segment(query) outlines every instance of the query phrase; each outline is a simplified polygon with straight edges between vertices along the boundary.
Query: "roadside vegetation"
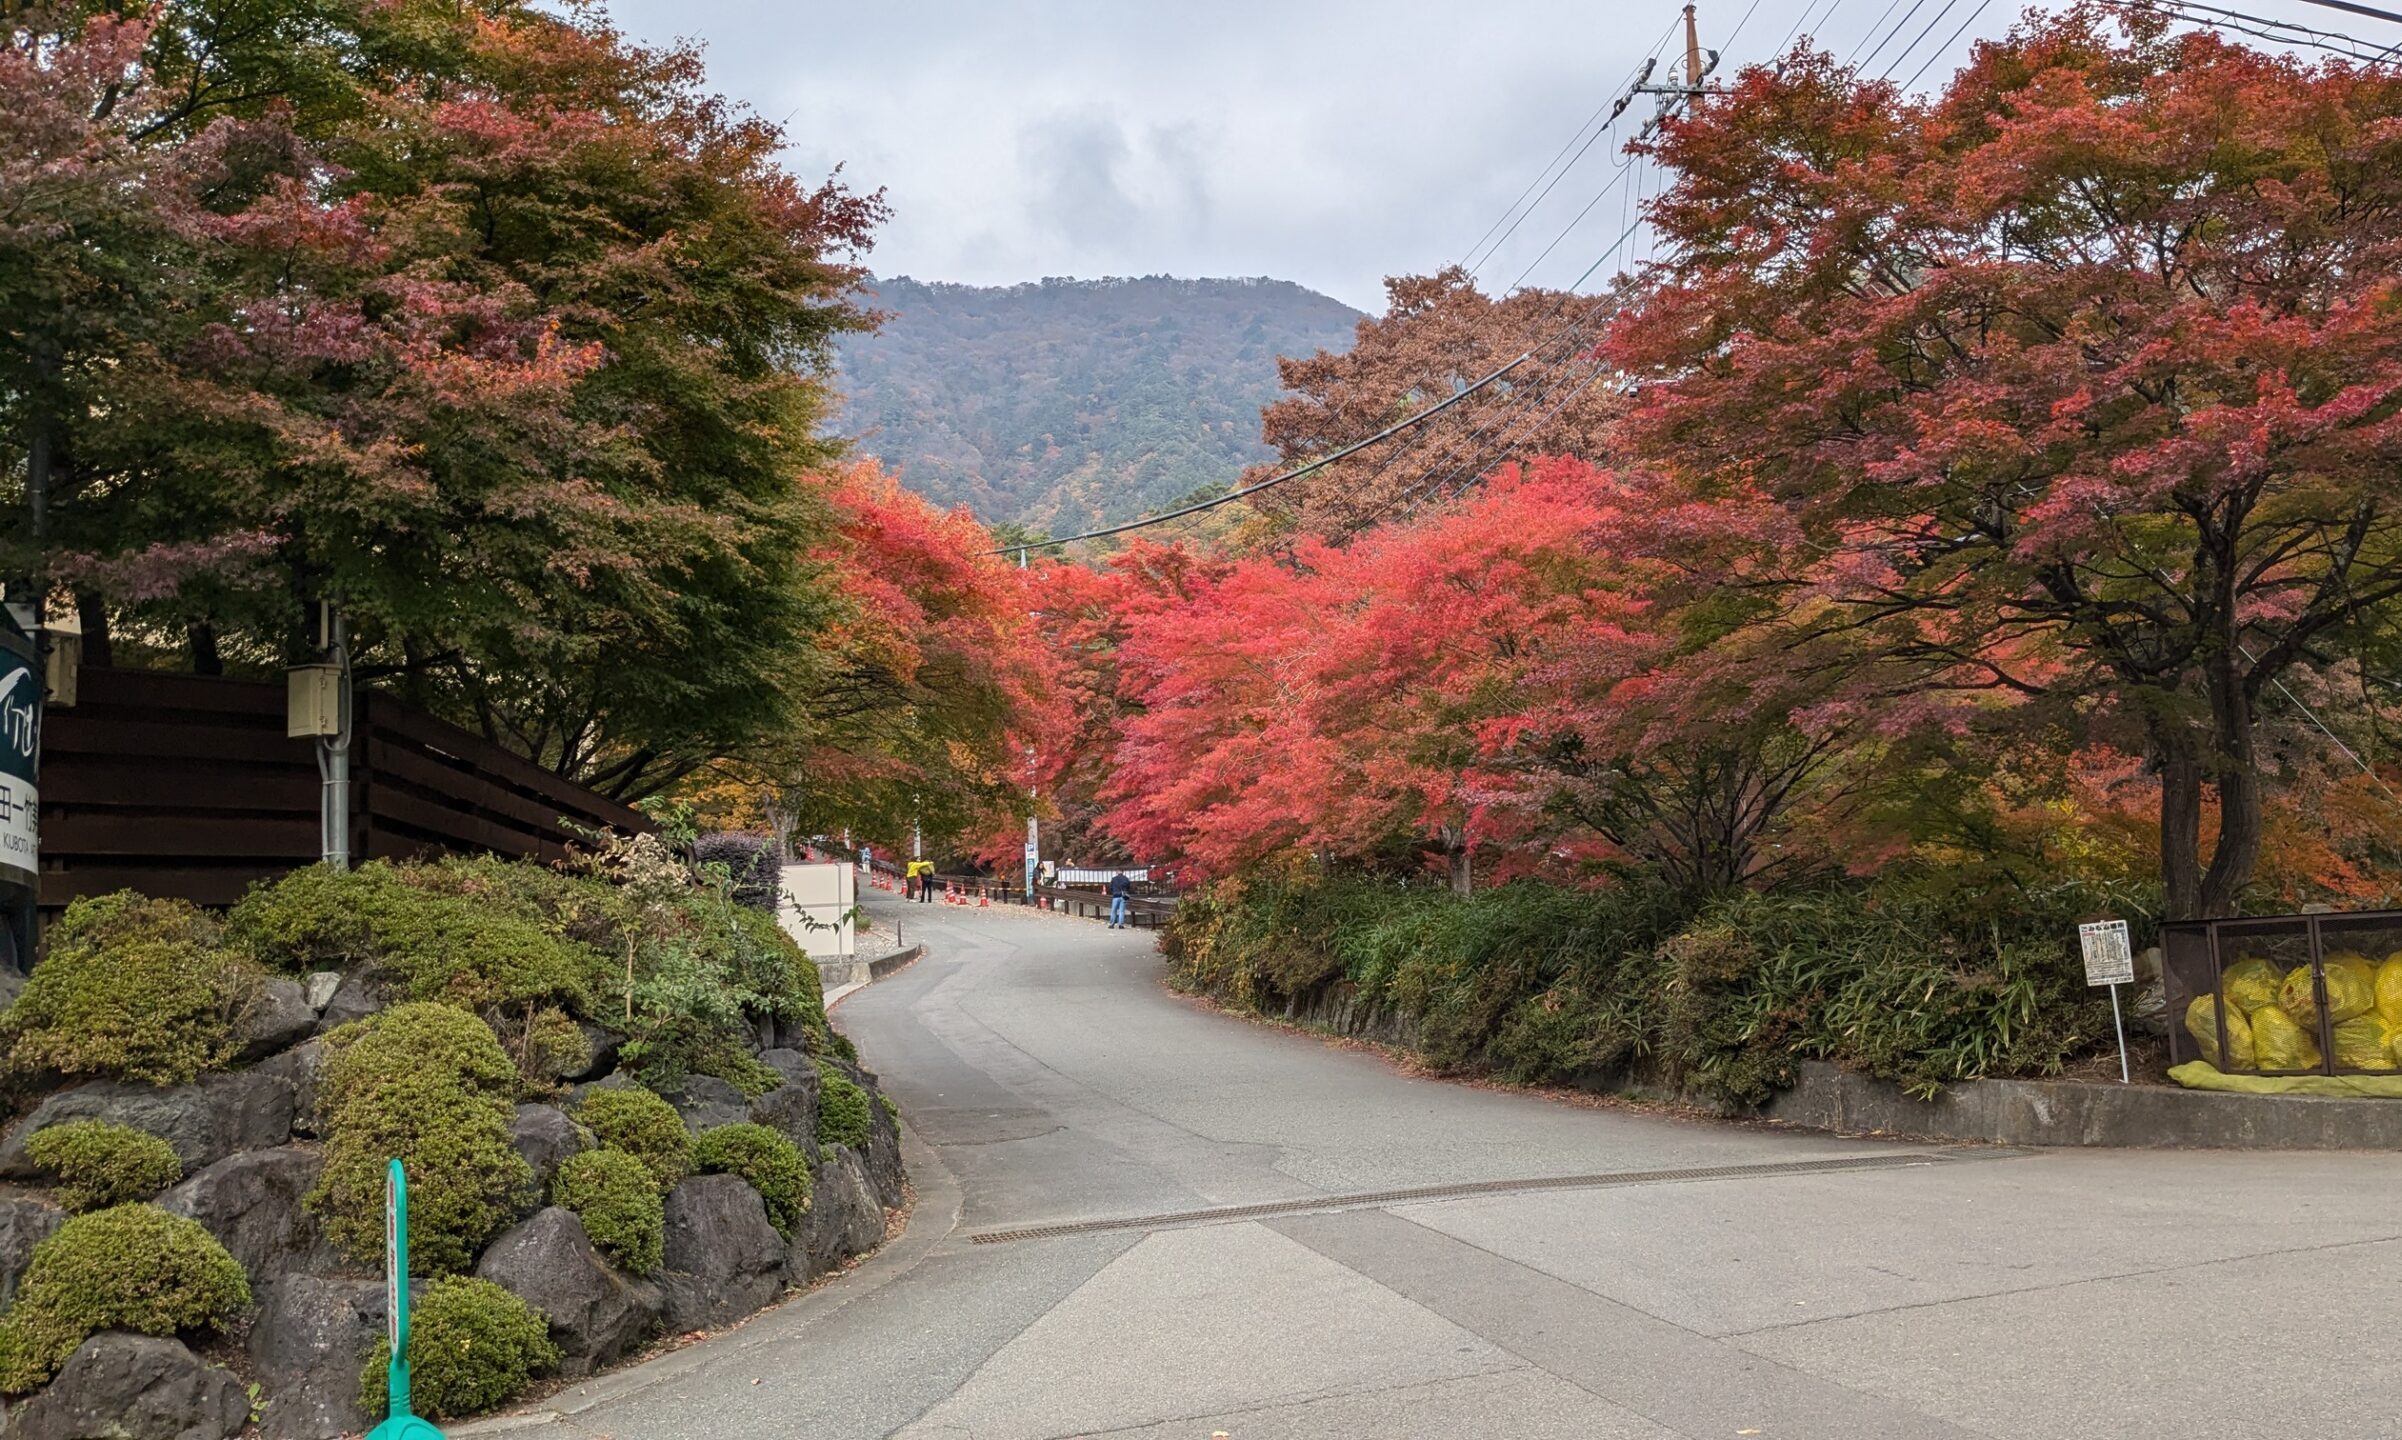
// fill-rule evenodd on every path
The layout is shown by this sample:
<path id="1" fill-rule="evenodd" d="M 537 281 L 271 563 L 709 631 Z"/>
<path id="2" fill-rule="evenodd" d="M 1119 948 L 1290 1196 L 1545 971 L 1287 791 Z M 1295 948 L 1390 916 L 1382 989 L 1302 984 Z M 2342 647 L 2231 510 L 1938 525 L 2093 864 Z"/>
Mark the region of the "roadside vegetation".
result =
<path id="1" fill-rule="evenodd" d="M 1582 360 L 1552 362 L 1577 403 L 1542 405 L 1540 441 L 1463 461 L 1364 453 L 1263 497 L 1241 543 L 1215 550 L 1136 544 L 1100 568 L 1051 567 L 1042 609 L 1076 667 L 1049 777 L 1071 844 L 1120 847 L 1196 883 L 1166 940 L 1184 985 L 1270 1010 L 1347 997 L 1401 1020 L 1436 1063 L 1524 1079 L 1646 1077 L 1728 1101 L 1757 1101 L 1815 1056 L 1925 1091 L 1957 1078 L 2049 1072 L 2109 1042 L 2108 1007 L 2081 980 L 2074 924 L 2115 915 L 2146 945 L 2164 918 L 2384 903 L 2402 890 L 2402 713 L 2392 681 L 2402 627 L 2402 312 L 2391 258 L 2402 247 L 2402 86 L 2374 67 L 2300 61 L 2093 6 L 2028 17 L 1931 95 L 1910 95 L 1805 46 L 1660 129 L 1644 148 L 1673 174 L 1648 213 L 1660 259 L 1583 304 Z M 1402 280 L 1351 354 L 1289 365 L 1272 429 L 1293 464 L 1555 340 L 1565 306 L 1489 300 L 1459 272 Z"/>

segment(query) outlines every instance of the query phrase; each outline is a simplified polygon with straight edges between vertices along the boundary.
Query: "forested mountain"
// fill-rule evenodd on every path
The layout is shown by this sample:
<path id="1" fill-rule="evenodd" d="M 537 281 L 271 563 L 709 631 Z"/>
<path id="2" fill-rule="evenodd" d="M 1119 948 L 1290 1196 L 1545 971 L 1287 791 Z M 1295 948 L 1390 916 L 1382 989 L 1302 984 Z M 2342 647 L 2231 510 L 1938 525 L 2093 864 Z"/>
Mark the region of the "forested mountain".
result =
<path id="1" fill-rule="evenodd" d="M 1275 456 L 1260 440 L 1262 407 L 1279 396 L 1276 359 L 1348 348 L 1359 313 L 1337 301 L 1282 280 L 1145 278 L 1084 281 L 1056 279 L 995 289 L 890 278 L 874 282 L 870 303 L 889 316 L 879 334 L 846 337 L 841 349 L 842 386 L 849 398 L 837 424 L 863 449 L 899 469 L 905 485 L 947 506 L 965 502 L 985 521 L 1015 521 L 1051 532 L 1128 519 L 1199 488 L 1229 485 L 1244 467 Z"/>

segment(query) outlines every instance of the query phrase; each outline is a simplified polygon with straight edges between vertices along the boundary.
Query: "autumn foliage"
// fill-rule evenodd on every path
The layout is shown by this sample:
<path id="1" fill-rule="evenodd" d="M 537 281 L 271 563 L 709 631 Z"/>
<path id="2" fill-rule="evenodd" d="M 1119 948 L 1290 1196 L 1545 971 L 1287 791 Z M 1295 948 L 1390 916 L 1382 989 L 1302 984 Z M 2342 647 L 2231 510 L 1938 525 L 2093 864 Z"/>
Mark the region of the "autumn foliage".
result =
<path id="1" fill-rule="evenodd" d="M 1623 292 L 1599 342 L 1626 382 L 1555 443 L 1581 459 L 1520 447 L 1474 489 L 1360 530 L 1354 510 L 1388 508 L 1373 467 L 1275 504 L 1297 526 L 1258 551 L 1164 563 L 1152 552 L 1045 585 L 1090 618 L 1074 651 L 1086 719 L 1071 739 L 1104 827 L 1139 854 L 1226 876 L 1294 857 L 1390 874 L 1652 876 L 1696 897 L 1915 866 L 1988 891 L 2070 873 L 2158 888 L 2167 914 L 2391 895 L 2402 816 L 2385 739 L 2402 544 L 2402 77 L 2334 62 L 2318 66 L 2078 10 L 1982 47 L 1944 93 L 1916 99 L 1807 50 L 1752 71 L 1651 142 L 1678 177 L 1652 210 L 1668 257 Z M 1295 457 L 1412 407 L 1490 356 L 1503 307 L 1465 305 L 1457 276 L 1404 286 L 1355 359 L 1288 364 L 1297 397 L 1269 413 Z"/>

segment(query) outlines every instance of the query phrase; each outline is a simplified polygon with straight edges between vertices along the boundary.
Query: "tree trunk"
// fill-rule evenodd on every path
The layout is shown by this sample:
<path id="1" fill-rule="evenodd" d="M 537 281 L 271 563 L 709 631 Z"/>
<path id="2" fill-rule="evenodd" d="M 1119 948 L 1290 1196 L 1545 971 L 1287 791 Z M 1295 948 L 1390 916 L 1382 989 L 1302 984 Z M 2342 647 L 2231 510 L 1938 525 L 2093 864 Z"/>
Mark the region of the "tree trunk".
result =
<path id="1" fill-rule="evenodd" d="M 1472 892 L 1472 862 L 1463 830 L 1459 826 L 1445 825 L 1438 828 L 1437 838 L 1446 859 L 1449 888 L 1456 896 L 1467 898 Z"/>
<path id="2" fill-rule="evenodd" d="M 187 626 L 187 636 L 193 673 L 197 675 L 221 675 L 223 671 L 216 635 L 212 626 L 195 623 Z"/>
<path id="3" fill-rule="evenodd" d="M 2197 919 L 2201 913 L 2201 866 L 2200 862 L 2201 768 L 2198 738 L 2171 719 L 2153 724 L 2157 768 L 2161 777 L 2160 846 L 2168 919 Z"/>
<path id="4" fill-rule="evenodd" d="M 113 664 L 110 625 L 107 608 L 98 593 L 87 590 L 77 590 L 75 598 L 82 636 L 80 664 L 87 668 L 110 668 Z"/>
<path id="5" fill-rule="evenodd" d="M 2253 708 L 2243 677 L 2229 658 L 2210 669 L 2214 749 L 2207 766 L 2220 802 L 2219 824 L 2211 864 L 2200 880 L 2199 902 L 2202 916 L 2230 916 L 2255 874 L 2263 841 L 2262 789 L 2258 769 Z"/>

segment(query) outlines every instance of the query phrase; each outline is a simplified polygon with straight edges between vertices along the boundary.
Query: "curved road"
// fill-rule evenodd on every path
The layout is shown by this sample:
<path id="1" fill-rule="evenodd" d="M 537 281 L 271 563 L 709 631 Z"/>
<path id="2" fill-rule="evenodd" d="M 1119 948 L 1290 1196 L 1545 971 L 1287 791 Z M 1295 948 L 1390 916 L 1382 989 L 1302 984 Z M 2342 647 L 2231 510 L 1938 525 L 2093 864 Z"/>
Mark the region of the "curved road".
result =
<path id="1" fill-rule="evenodd" d="M 532 1413 L 451 1432 L 607 1440 L 1039 1440 L 1068 1436 L 1557 1440 L 1760 1435 L 1768 1440 L 2402 1434 L 2402 1159 L 2393 1156 L 1953 1150 L 1673 1119 L 1411 1077 L 1373 1055 L 1216 1014 L 1165 992 L 1148 934 L 1022 911 L 909 906 L 899 918 L 929 957 L 839 1005 L 836 1018 L 902 1105 L 920 1199 L 908 1233 L 854 1272 L 715 1341 L 563 1392 Z M 900 901 L 871 901 L 886 934 Z"/>

